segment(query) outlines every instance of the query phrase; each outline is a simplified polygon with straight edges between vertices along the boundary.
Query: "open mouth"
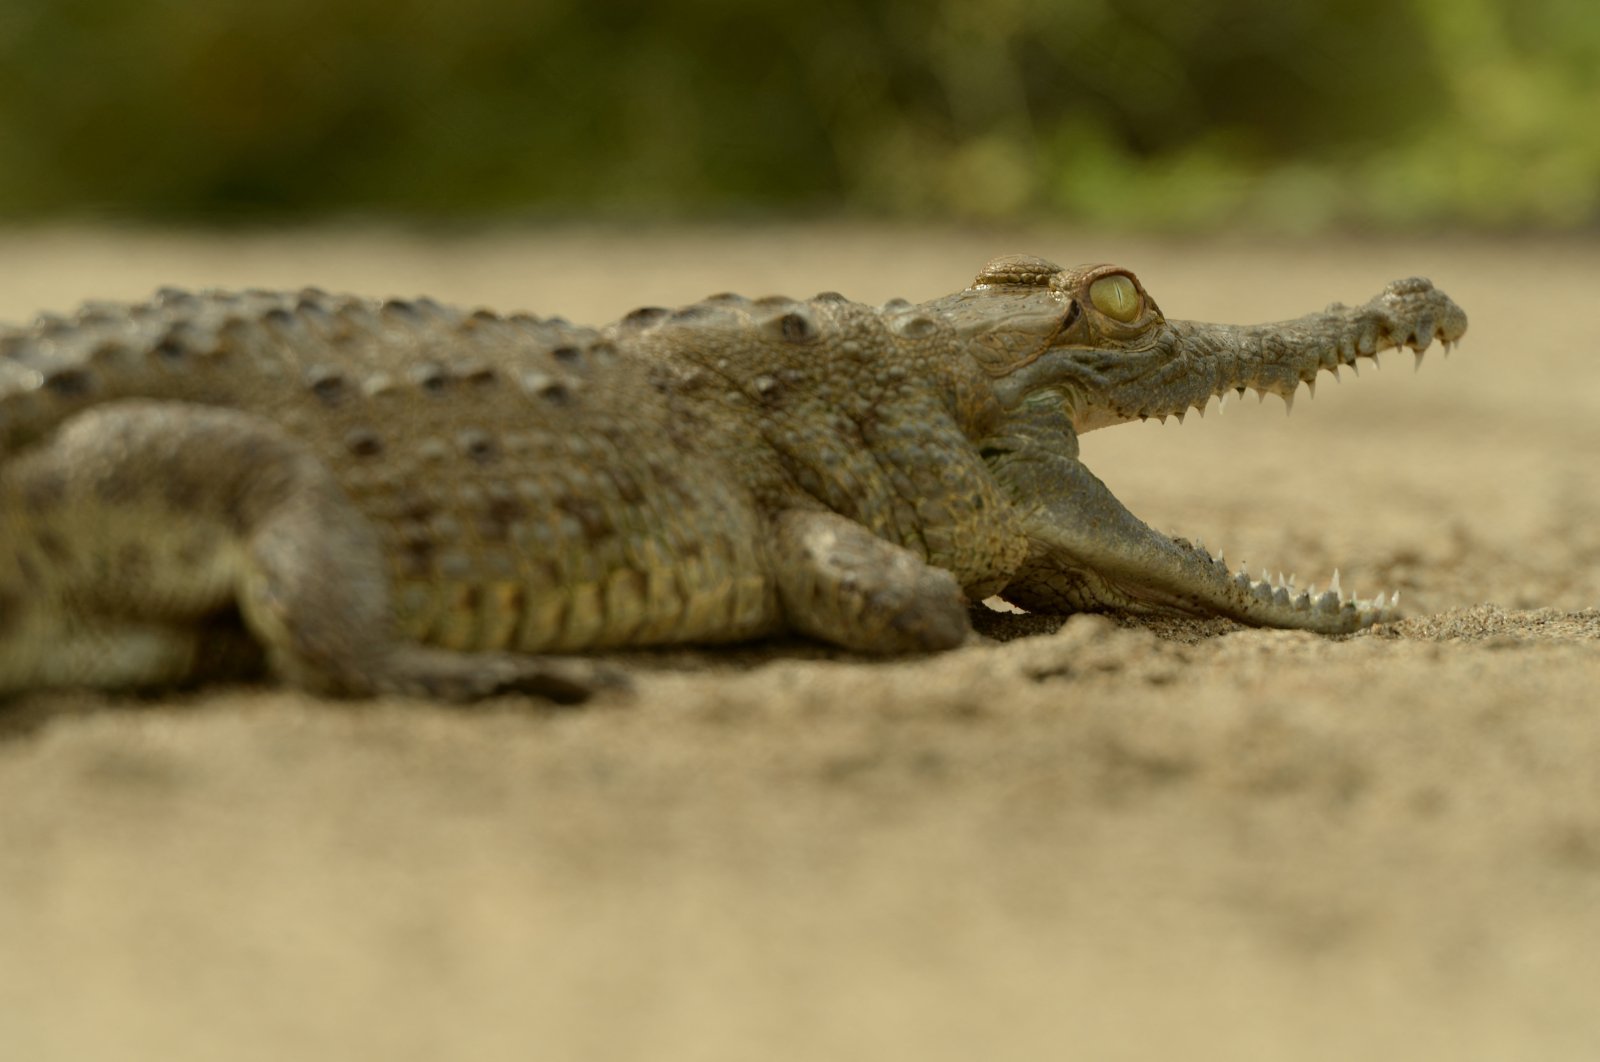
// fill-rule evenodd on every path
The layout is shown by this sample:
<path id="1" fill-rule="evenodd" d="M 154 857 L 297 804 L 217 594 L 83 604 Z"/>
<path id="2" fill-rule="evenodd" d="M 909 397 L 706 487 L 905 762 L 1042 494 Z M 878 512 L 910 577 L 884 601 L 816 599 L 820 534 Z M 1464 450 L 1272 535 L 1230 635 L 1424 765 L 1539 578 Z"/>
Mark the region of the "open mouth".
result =
<path id="1" fill-rule="evenodd" d="M 1062 353 L 1062 368 L 1083 400 L 1072 416 L 1077 433 L 1135 419 L 1178 417 L 1250 392 L 1279 394 L 1290 411 L 1302 385 L 1311 395 L 1322 371 L 1335 376 L 1389 349 L 1410 348 L 1418 366 L 1436 339 L 1448 351 L 1466 331 L 1466 314 L 1426 279 L 1412 278 L 1391 283 L 1375 298 L 1356 308 L 1335 303 L 1320 313 L 1273 324 L 1240 326 L 1157 320 L 1153 341 L 1136 349 L 1088 346 Z M 1306 629 L 1328 634 L 1346 633 L 1398 617 L 1399 592 L 1383 592 L 1368 600 L 1345 591 L 1337 571 L 1325 585 L 1300 584 L 1296 575 L 1231 567 L 1223 554 L 1212 555 L 1201 543 L 1158 533 L 1133 516 L 1074 456 L 1035 461 L 1050 473 L 1017 473 L 1047 479 L 1058 498 L 1028 530 L 1035 546 L 1027 567 L 1001 596 L 1030 610 L 1048 611 L 1148 607 L 1225 616 L 1250 625 Z"/>

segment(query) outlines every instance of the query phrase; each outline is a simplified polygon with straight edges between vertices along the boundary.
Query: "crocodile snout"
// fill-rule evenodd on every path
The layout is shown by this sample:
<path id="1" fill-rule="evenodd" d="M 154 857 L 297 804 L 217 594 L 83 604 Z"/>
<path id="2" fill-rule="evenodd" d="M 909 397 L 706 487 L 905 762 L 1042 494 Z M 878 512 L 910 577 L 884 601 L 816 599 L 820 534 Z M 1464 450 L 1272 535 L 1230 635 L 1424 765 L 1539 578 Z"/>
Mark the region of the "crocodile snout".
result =
<path id="1" fill-rule="evenodd" d="M 1387 330 L 1396 345 L 1406 346 L 1419 353 L 1429 347 L 1435 339 L 1449 347 L 1465 334 L 1468 324 L 1467 315 L 1457 304 L 1424 277 L 1412 277 L 1391 282 L 1374 301 L 1385 311 Z"/>

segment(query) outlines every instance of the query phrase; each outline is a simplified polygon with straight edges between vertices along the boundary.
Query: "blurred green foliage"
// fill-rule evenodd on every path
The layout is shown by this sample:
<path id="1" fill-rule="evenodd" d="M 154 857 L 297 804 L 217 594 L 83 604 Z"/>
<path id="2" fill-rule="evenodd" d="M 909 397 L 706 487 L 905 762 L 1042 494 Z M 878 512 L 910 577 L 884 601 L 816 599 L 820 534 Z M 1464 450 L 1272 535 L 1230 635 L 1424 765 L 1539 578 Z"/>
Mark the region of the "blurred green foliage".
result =
<path id="1" fill-rule="evenodd" d="M 448 0 L 0 0 L 0 216 L 21 219 L 60 214 L 226 219 L 358 212 L 453 217 L 500 215 L 722 216 L 760 211 L 838 211 L 919 218 L 1060 218 L 1141 227 L 1200 228 L 1239 223 L 1304 230 L 1347 224 L 1583 226 L 1600 216 L 1600 7 L 1591 0 L 1181 0 L 815 0 L 801 7 L 755 0 Z"/>

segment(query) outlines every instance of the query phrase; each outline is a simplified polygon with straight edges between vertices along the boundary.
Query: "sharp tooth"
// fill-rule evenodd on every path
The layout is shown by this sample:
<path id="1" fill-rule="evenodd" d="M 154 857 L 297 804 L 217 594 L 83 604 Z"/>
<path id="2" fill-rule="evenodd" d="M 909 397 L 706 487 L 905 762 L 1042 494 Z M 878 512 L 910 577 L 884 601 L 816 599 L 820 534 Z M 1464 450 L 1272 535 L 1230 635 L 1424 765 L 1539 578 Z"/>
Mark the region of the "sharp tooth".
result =
<path id="1" fill-rule="evenodd" d="M 1398 609 L 1400 598 L 1400 591 L 1396 590 L 1391 599 L 1390 605 L 1391 609 Z"/>
<path id="2" fill-rule="evenodd" d="M 1266 390 L 1257 388 L 1258 400 L 1258 404 L 1265 401 Z"/>
<path id="3" fill-rule="evenodd" d="M 1296 393 L 1292 391 L 1282 395 L 1285 406 L 1286 416 L 1292 413 Z"/>
<path id="4" fill-rule="evenodd" d="M 1381 362 L 1377 354 L 1374 354 L 1371 360 L 1372 365 L 1375 370 L 1381 370 Z"/>
<path id="5" fill-rule="evenodd" d="M 1277 575 L 1276 585 L 1282 587 L 1286 587 L 1289 585 L 1289 581 L 1285 577 L 1284 573 L 1280 570 Z"/>
<path id="6" fill-rule="evenodd" d="M 1235 388 L 1235 389 L 1239 397 L 1242 398 L 1245 396 L 1247 388 L 1244 386 L 1239 386 Z"/>
<path id="7" fill-rule="evenodd" d="M 1340 364 L 1336 364 L 1329 369 L 1336 382 L 1341 382 Z"/>
<path id="8" fill-rule="evenodd" d="M 1424 358 L 1424 350 L 1416 350 L 1414 352 L 1415 364 L 1414 371 L 1419 371 L 1422 366 Z"/>
<path id="9" fill-rule="evenodd" d="M 1376 611 L 1381 613 L 1386 607 L 1386 593 L 1379 592 L 1373 601 L 1373 607 Z"/>
<path id="10" fill-rule="evenodd" d="M 1305 382 L 1308 393 L 1308 397 L 1314 400 L 1315 394 L 1316 382 L 1315 377 Z"/>
<path id="11" fill-rule="evenodd" d="M 1187 411 L 1181 411 L 1172 415 L 1180 425 L 1184 422 Z"/>
<path id="12" fill-rule="evenodd" d="M 1264 568 L 1261 570 L 1259 582 L 1264 585 L 1270 587 L 1271 583 L 1270 573 Z"/>
<path id="13" fill-rule="evenodd" d="M 1359 377 L 1359 365 L 1353 362 L 1348 365 L 1352 371 L 1353 375 Z"/>

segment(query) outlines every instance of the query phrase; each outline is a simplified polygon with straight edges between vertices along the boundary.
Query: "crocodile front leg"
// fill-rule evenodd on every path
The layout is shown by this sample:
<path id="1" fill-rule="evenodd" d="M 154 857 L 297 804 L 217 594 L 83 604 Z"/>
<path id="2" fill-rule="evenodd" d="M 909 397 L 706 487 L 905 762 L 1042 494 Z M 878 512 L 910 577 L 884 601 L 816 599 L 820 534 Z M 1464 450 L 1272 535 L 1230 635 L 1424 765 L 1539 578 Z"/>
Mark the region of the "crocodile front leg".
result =
<path id="1" fill-rule="evenodd" d="M 910 550 L 878 537 L 865 527 L 834 512 L 789 510 L 776 517 L 773 555 L 781 600 L 789 626 L 796 631 L 858 652 L 887 653 L 944 650 L 960 645 L 971 630 L 962 590 L 951 573 L 928 564 Z"/>
<path id="2" fill-rule="evenodd" d="M 1344 600 L 1335 588 L 1313 597 L 1310 593 L 1230 574 L 1223 562 L 1185 541 L 1160 534 L 1138 519 L 1075 456 L 1031 450 L 1009 454 L 995 470 L 1022 496 L 1041 500 L 1025 521 L 1031 553 L 1000 596 L 1024 608 L 1042 612 L 1094 611 L 1144 606 L 1223 615 L 1254 626 L 1303 629 L 1325 634 L 1347 633 L 1398 616 L 1381 595 L 1374 601 Z"/>

